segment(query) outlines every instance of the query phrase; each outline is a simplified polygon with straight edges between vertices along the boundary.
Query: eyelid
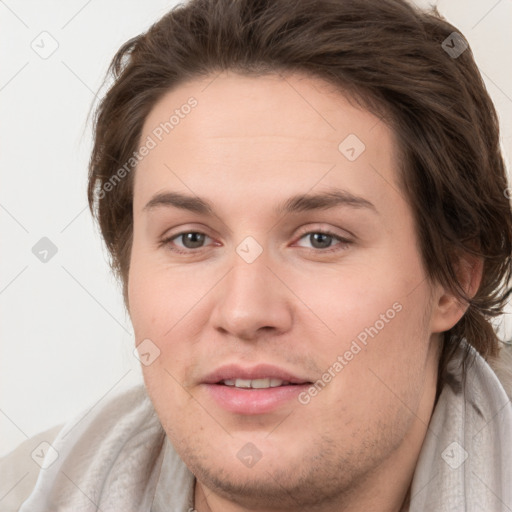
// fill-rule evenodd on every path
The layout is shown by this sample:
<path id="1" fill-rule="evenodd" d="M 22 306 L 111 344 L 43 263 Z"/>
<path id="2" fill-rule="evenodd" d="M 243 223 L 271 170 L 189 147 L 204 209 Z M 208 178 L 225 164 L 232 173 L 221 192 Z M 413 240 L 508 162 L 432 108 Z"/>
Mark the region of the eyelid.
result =
<path id="1" fill-rule="evenodd" d="M 171 228 L 166 229 L 163 234 L 158 237 L 163 242 L 176 238 L 181 235 L 189 233 L 195 233 L 202 234 L 210 238 L 214 238 L 220 235 L 214 230 L 203 224 L 191 223 L 190 225 L 188 224 L 178 226 Z M 178 231 L 174 232 L 177 228 Z"/>
<path id="2" fill-rule="evenodd" d="M 318 224 L 313 226 L 306 226 L 299 229 L 299 234 L 294 238 L 297 240 L 303 237 L 304 235 L 312 233 L 323 233 L 334 237 L 343 241 L 350 242 L 354 241 L 357 238 L 350 232 L 344 229 L 343 231 L 346 235 L 336 232 L 334 228 L 324 227 Z"/>

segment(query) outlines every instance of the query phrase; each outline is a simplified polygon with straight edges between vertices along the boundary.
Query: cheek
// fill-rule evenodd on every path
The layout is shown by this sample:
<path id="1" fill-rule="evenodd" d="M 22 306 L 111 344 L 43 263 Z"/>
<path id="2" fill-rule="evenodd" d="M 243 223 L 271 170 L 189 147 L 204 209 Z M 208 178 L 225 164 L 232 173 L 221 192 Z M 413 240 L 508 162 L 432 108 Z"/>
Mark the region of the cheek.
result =
<path id="1" fill-rule="evenodd" d="M 317 318 L 319 326 L 322 323 L 329 328 L 329 332 L 325 329 L 327 335 L 325 340 L 334 350 L 348 349 L 352 341 L 358 339 L 363 345 L 378 336 L 379 339 L 385 338 L 387 333 L 389 338 L 397 338 L 389 335 L 399 327 L 406 325 L 416 309 L 423 312 L 422 305 L 413 303 L 408 295 L 412 287 L 410 280 L 399 271 L 391 268 L 380 269 L 354 266 L 329 275 L 317 276 L 305 284 L 297 279 L 294 288 L 299 296 L 308 298 L 307 305 Z"/>
<path id="2" fill-rule="evenodd" d="M 187 404 L 191 398 L 181 385 L 193 362 L 191 347 L 197 323 L 197 317 L 191 314 L 192 307 L 197 304 L 204 292 L 196 281 L 191 273 L 186 274 L 158 263 L 134 243 L 130 268 L 128 291 L 130 308 L 130 314 L 135 336 L 135 345 L 145 343 L 154 359 L 150 364 L 141 364 L 145 384 L 159 414 L 163 418 L 167 417 L 168 411 Z"/>
<path id="3" fill-rule="evenodd" d="M 308 347 L 312 357 L 316 359 L 325 373 L 323 378 L 330 382 L 311 401 L 321 424 L 326 421 L 325 414 L 335 414 L 325 410 L 325 403 L 336 404 L 339 415 L 363 425 L 381 421 L 404 418 L 403 427 L 408 424 L 410 411 L 417 408 L 423 383 L 430 342 L 428 321 L 430 308 L 428 284 L 421 279 L 422 273 L 420 262 L 411 258 L 407 266 L 383 266 L 372 271 L 369 267 L 341 274 L 317 281 L 317 288 L 310 287 L 308 306 L 331 328 L 331 334 L 318 340 L 316 347 L 322 346 L 321 351 L 312 346 Z"/>
<path id="4" fill-rule="evenodd" d="M 181 310 L 184 304 L 183 294 L 178 293 L 175 285 L 164 281 L 162 273 L 144 261 L 134 258 L 130 269 L 131 277 L 129 284 L 130 313 L 135 335 L 135 345 L 146 344 L 153 359 L 147 365 L 141 358 L 141 368 L 146 388 L 164 428 L 173 440 L 176 427 L 172 420 L 177 411 L 194 410 L 194 405 L 190 403 L 190 396 L 182 386 L 183 376 L 190 366 L 185 349 L 187 345 L 185 337 L 179 320 L 185 314 Z"/>
<path id="5" fill-rule="evenodd" d="M 154 254 L 149 253 L 134 243 L 130 267 L 128 290 L 130 309 L 130 315 L 138 343 L 141 336 L 152 338 L 156 340 L 162 339 L 185 314 L 194 300 L 197 289 L 190 277 L 155 260 Z"/>

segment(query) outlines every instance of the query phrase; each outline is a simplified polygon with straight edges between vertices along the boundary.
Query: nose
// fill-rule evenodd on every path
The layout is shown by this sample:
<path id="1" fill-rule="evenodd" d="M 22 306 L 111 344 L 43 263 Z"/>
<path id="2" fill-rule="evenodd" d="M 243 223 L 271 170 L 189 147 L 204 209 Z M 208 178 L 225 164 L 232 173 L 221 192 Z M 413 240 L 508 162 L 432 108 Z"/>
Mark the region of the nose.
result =
<path id="1" fill-rule="evenodd" d="M 253 263 L 247 263 L 236 255 L 233 267 L 230 271 L 216 288 L 215 306 L 210 319 L 215 329 L 236 339 L 249 341 L 255 340 L 264 335 L 284 333 L 291 328 L 293 319 L 293 295 L 283 283 L 283 279 L 275 269 L 270 267 L 264 251 Z"/>

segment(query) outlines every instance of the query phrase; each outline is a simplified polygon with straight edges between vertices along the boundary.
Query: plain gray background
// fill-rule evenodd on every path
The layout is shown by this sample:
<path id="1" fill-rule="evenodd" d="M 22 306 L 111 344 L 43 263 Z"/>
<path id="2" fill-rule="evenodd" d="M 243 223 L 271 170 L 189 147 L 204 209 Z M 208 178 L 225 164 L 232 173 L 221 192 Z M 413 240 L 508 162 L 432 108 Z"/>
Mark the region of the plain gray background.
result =
<path id="1" fill-rule="evenodd" d="M 162 0 L 141 1 L 97 0 L 50 1 L 46 0 L 0 0 L 0 139 L 2 143 L 0 154 L 0 233 L 1 237 L 0 304 L 2 315 L 0 325 L 0 455 L 9 451 L 28 437 L 73 417 L 100 403 L 105 396 L 142 380 L 138 361 L 133 355 L 134 344 L 130 322 L 124 310 L 119 287 L 110 274 L 104 249 L 87 207 L 86 196 L 87 161 L 92 142 L 87 116 L 113 54 L 123 42 L 144 30 L 176 3 Z M 512 34 L 509 28 L 512 21 L 512 0 L 440 0 L 437 4 L 441 13 L 467 37 L 501 119 L 503 147 L 508 164 L 512 153 Z M 39 240 L 46 236 L 57 250 L 55 254 Z M 42 247 L 49 251 L 43 263 L 37 256 Z M 424 6 L 437 2 L 417 1 Z"/>

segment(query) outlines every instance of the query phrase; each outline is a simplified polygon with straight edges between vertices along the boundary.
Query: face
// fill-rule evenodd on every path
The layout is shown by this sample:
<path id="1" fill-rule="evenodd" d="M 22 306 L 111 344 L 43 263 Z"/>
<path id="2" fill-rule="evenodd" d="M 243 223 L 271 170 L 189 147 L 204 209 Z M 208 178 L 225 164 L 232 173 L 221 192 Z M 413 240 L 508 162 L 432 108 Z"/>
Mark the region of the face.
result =
<path id="1" fill-rule="evenodd" d="M 402 500 L 425 434 L 434 401 L 437 360 L 437 333 L 443 328 L 438 305 L 443 291 L 426 281 L 411 210 L 400 188 L 394 136 L 385 123 L 318 79 L 298 75 L 251 77 L 227 73 L 187 83 L 166 94 L 146 118 L 141 140 L 149 149 L 134 173 L 134 228 L 128 295 L 136 339 L 150 355 L 142 368 L 146 387 L 168 437 L 194 474 L 211 508 L 219 504 L 276 510 L 314 504 L 318 507 L 350 502 L 371 483 L 374 497 L 399 483 L 402 489 L 393 500 Z"/>

